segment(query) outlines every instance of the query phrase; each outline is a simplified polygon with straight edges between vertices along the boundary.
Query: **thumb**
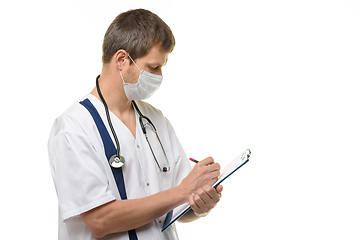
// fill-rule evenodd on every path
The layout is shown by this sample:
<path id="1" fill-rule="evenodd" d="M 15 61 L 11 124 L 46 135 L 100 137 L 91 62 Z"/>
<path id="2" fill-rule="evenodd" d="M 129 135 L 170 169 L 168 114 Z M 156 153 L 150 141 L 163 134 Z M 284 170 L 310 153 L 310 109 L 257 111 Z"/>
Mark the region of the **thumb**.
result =
<path id="1" fill-rule="evenodd" d="M 217 186 L 216 190 L 219 194 L 220 193 L 223 191 L 223 187 L 224 186 L 221 185 Z"/>

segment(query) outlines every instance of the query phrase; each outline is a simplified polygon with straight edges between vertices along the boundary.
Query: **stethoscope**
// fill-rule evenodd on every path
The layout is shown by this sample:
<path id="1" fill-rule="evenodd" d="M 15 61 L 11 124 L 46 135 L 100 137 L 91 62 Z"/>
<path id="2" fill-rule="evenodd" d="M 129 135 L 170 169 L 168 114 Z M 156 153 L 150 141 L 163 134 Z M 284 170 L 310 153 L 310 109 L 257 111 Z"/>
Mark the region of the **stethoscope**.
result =
<path id="1" fill-rule="evenodd" d="M 143 115 L 134 100 L 132 100 L 132 103 L 136 110 L 139 115 L 139 120 L 142 130 L 143 134 L 144 134 L 147 141 L 150 149 L 158 167 L 162 172 L 166 172 L 170 171 L 170 167 L 168 159 L 166 153 L 159 137 L 156 129 L 154 125 L 150 119 L 146 116 Z M 120 155 L 120 144 L 113 126 L 111 120 L 108 108 L 105 100 L 101 92 L 98 81 L 99 81 L 100 75 L 98 75 L 96 79 L 96 85 L 97 91 L 104 106 L 107 118 L 108 123 L 109 125 L 116 144 L 116 154 L 111 157 L 109 161 L 110 166 L 114 167 L 115 168 L 121 168 L 125 163 L 125 159 L 124 157 Z M 145 119 L 155 133 L 164 154 L 167 164 L 167 166 L 163 167 L 161 167 L 150 144 L 145 126 L 146 124 L 143 123 L 143 119 Z"/>

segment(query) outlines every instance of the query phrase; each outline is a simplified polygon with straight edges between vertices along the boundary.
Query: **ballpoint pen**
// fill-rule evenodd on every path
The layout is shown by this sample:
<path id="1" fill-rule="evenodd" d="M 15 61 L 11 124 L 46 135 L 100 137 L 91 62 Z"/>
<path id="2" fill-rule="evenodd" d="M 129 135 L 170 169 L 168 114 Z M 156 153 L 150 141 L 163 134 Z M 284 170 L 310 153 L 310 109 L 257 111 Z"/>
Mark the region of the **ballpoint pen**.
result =
<path id="1" fill-rule="evenodd" d="M 197 163 L 200 161 L 193 159 L 195 158 L 189 158 L 189 160 L 194 162 Z"/>

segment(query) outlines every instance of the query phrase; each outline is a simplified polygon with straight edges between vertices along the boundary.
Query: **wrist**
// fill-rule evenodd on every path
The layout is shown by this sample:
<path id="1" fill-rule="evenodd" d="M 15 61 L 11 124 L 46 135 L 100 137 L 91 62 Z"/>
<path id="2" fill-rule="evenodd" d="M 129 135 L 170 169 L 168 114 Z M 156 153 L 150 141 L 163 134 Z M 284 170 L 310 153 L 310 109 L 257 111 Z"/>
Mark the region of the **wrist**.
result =
<path id="1" fill-rule="evenodd" d="M 188 202 L 189 202 L 189 198 L 191 194 L 192 193 L 189 193 L 187 188 L 186 187 L 182 182 L 181 184 L 174 188 L 176 188 L 177 189 L 177 193 L 181 200 L 181 204 Z"/>

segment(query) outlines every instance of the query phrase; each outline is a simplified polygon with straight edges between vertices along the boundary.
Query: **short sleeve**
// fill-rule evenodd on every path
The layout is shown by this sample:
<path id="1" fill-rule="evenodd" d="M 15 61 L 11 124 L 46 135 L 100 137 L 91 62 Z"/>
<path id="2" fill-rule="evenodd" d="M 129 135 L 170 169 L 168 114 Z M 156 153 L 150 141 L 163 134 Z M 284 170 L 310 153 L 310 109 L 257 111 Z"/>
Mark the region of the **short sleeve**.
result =
<path id="1" fill-rule="evenodd" d="M 192 169 L 186 154 L 181 144 L 178 139 L 174 129 L 173 128 L 170 122 L 166 119 L 166 122 L 173 151 L 174 151 L 175 159 L 175 173 L 176 173 L 174 181 L 175 181 L 175 186 L 178 186 L 182 181 L 190 172 Z"/>
<path id="2" fill-rule="evenodd" d="M 81 129 L 75 131 L 73 127 L 68 128 L 65 123 L 65 127 L 59 131 L 51 140 L 51 144 L 49 145 L 50 159 L 52 165 L 53 175 L 59 201 L 59 206 L 61 213 L 64 222 L 75 221 L 80 220 L 80 214 L 111 201 L 115 199 L 109 187 L 107 176 L 102 161 L 102 159 L 96 151 L 89 138 Z"/>
<path id="3" fill-rule="evenodd" d="M 185 152 L 182 146 L 179 141 L 175 132 L 169 121 L 166 118 L 167 126 L 168 130 L 175 157 L 175 171 L 174 182 L 174 186 L 176 186 L 180 185 L 183 179 L 187 177 L 187 175 L 191 172 L 192 168 Z M 173 216 L 177 215 L 188 206 L 188 203 L 184 203 L 173 210 Z"/>

